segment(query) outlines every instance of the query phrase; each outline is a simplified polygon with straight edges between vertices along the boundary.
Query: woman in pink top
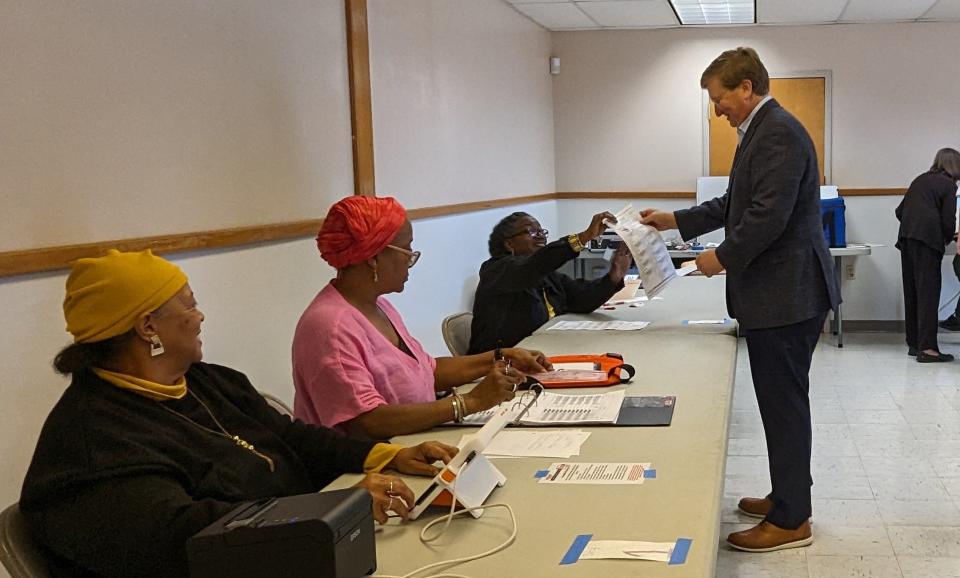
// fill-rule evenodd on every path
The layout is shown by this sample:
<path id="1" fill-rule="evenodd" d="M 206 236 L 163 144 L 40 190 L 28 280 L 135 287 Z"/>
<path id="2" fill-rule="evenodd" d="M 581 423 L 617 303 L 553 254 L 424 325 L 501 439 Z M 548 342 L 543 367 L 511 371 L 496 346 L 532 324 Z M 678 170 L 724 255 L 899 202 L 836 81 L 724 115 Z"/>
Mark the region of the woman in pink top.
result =
<path id="1" fill-rule="evenodd" d="M 296 417 L 310 423 L 338 428 L 351 434 L 380 439 L 424 430 L 449 421 L 459 421 L 469 414 L 487 409 L 514 397 L 514 388 L 525 380 L 524 372 L 534 373 L 550 367 L 541 353 L 514 348 L 501 351 L 511 365 L 495 362 L 493 352 L 467 356 L 432 358 L 408 332 L 398 312 L 382 295 L 401 291 L 420 253 L 412 250 L 413 231 L 404 209 L 394 198 L 355 196 L 341 200 L 331 208 L 316 239 L 323 259 L 337 269 L 337 277 L 321 290 L 304 312 L 295 331 L 292 354 Z M 452 388 L 485 377 L 470 393 L 460 394 Z M 438 400 L 437 393 L 452 392 L 449 397 Z"/>

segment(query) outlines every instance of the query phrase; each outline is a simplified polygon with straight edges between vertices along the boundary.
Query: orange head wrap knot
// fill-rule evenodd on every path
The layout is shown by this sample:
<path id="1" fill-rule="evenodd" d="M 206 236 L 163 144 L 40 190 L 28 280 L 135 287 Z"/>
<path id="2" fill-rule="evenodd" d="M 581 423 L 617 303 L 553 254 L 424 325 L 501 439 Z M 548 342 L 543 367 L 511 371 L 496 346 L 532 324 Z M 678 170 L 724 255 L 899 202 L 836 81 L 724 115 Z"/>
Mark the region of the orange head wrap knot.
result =
<path id="1" fill-rule="evenodd" d="M 395 198 L 389 197 L 351 196 L 338 202 L 331 207 L 316 238 L 318 248 L 322 258 L 334 268 L 339 269 L 370 259 L 384 249 L 398 233 L 406 220 L 406 211 Z"/>

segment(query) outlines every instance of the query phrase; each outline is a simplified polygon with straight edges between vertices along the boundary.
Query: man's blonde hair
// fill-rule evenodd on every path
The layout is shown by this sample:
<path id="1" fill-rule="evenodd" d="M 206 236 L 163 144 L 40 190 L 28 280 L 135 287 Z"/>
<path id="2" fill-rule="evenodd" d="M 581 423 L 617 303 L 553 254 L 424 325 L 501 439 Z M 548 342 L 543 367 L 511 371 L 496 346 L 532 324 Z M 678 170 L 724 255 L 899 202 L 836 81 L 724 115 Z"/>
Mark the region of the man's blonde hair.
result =
<path id="1" fill-rule="evenodd" d="M 768 95 L 769 89 L 769 75 L 755 50 L 748 47 L 739 47 L 724 52 L 715 59 L 703 72 L 700 82 L 701 88 L 706 88 L 708 81 L 712 78 L 718 78 L 724 88 L 731 90 L 740 85 L 743 80 L 751 80 L 753 93 L 762 96 Z"/>

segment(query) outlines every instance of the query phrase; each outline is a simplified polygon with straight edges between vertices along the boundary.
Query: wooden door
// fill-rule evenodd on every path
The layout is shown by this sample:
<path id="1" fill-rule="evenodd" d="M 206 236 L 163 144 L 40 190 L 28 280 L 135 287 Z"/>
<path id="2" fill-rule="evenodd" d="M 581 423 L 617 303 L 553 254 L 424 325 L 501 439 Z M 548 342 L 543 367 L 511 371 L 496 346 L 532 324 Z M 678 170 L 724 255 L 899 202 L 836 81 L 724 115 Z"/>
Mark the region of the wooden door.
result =
<path id="1" fill-rule="evenodd" d="M 771 78 L 770 93 L 782 106 L 796 117 L 810 134 L 816 150 L 822 185 L 826 180 L 824 160 L 826 94 L 825 89 L 825 77 L 807 77 L 805 78 Z M 725 118 L 716 116 L 712 103 L 708 111 L 709 127 L 709 176 L 728 176 L 737 145 L 736 129 L 730 126 Z"/>

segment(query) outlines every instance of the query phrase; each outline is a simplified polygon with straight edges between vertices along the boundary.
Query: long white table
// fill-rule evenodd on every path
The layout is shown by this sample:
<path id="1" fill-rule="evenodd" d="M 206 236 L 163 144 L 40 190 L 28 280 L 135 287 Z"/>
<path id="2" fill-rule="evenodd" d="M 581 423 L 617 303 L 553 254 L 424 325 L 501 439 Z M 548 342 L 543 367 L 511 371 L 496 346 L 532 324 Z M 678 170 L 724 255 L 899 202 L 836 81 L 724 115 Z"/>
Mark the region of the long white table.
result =
<path id="1" fill-rule="evenodd" d="M 663 292 L 664 299 L 651 301 L 639 308 L 619 307 L 614 311 L 602 310 L 589 315 L 565 315 L 558 319 L 623 319 L 652 321 L 650 326 L 640 332 L 594 331 L 546 331 L 550 323 L 520 345 L 541 350 L 548 355 L 617 352 L 638 369 L 638 376 L 626 387 L 628 395 L 676 395 L 677 401 L 671 427 L 580 427 L 592 432 L 576 461 L 650 462 L 658 474 L 639 486 L 539 485 L 533 475 L 558 460 L 546 458 L 493 459 L 509 481 L 493 493 L 488 503 L 509 503 L 516 512 L 519 532 L 514 545 L 490 557 L 457 566 L 450 571 L 470 576 L 577 576 L 713 576 L 716 559 L 729 420 L 737 352 L 736 325 L 684 325 L 683 320 L 725 317 L 724 278 L 680 278 Z M 499 544 L 510 532 L 509 518 L 503 509 L 490 509 L 479 519 L 456 519 L 440 542 L 427 546 L 418 541 L 421 527 L 441 511 L 402 525 L 393 521 L 377 532 L 378 573 L 400 575 L 433 562 L 476 553 Z M 558 565 L 576 536 L 591 533 L 595 539 L 667 542 L 686 537 L 693 540 L 686 562 L 682 565 L 643 561 L 583 560 L 571 565 Z M 446 427 L 393 440 L 408 445 L 435 438 L 455 445 L 471 429 Z M 417 494 L 426 487 L 428 479 L 409 477 L 405 479 Z M 329 489 L 345 487 L 356 482 L 359 476 L 342 476 Z M 563 394 L 598 390 L 566 390 Z"/>

